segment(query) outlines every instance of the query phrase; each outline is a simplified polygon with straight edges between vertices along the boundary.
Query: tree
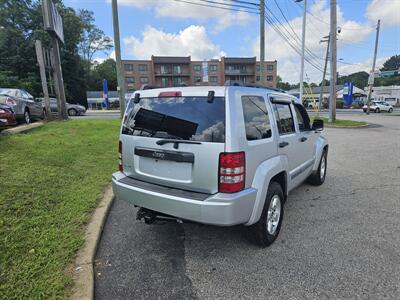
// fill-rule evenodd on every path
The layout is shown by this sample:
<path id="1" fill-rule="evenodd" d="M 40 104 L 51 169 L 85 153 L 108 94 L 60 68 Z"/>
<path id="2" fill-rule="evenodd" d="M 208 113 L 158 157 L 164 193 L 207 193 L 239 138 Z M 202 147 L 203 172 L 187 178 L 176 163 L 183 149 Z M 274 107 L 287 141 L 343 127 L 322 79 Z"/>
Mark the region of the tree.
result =
<path id="1" fill-rule="evenodd" d="M 291 89 L 296 88 L 296 85 L 293 85 L 287 82 L 283 82 L 281 77 L 278 74 L 277 79 L 277 88 L 284 90 L 286 90 L 286 91 Z M 298 84 L 297 87 L 299 86 Z"/>
<path id="2" fill-rule="evenodd" d="M 400 55 L 395 55 L 391 57 L 383 64 L 383 67 L 379 70 L 384 71 L 395 70 L 399 70 L 400 68 Z"/>
<path id="3" fill-rule="evenodd" d="M 83 31 L 79 43 L 79 50 L 81 55 L 86 63 L 87 73 L 89 74 L 90 69 L 92 60 L 94 56 L 97 52 L 107 52 L 113 47 L 113 43 L 110 37 L 106 36 L 103 31 L 94 24 L 95 20 L 93 12 L 89 11 L 85 9 L 79 9 L 78 15 L 80 18 L 83 25 Z"/>
<path id="4" fill-rule="evenodd" d="M 88 80 L 88 90 L 95 91 L 102 90 L 102 80 L 105 79 L 107 80 L 109 90 L 117 90 L 118 82 L 117 84 L 116 64 L 115 60 L 110 58 L 106 60 L 102 63 L 96 66 L 91 72 L 90 77 Z"/>

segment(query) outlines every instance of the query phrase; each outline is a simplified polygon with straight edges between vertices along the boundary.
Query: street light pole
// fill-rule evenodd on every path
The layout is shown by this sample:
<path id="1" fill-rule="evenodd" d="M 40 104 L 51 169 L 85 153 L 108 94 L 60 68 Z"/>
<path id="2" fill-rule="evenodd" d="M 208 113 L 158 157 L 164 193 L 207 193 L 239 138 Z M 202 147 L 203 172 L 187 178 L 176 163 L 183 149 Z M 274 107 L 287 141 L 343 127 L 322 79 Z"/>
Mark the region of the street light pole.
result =
<path id="1" fill-rule="evenodd" d="M 265 0 L 260 0 L 260 80 L 261 84 L 263 84 L 265 79 L 264 69 L 265 53 Z"/>
<path id="2" fill-rule="evenodd" d="M 304 74 L 304 65 L 305 45 L 306 25 L 306 14 L 307 4 L 307 0 L 302 1 L 304 2 L 302 26 L 302 42 L 301 57 L 301 61 L 300 80 L 300 98 L 301 104 L 303 101 L 303 92 L 304 86 L 303 88 Z"/>
<path id="3" fill-rule="evenodd" d="M 114 46 L 115 50 L 117 75 L 118 86 L 117 88 L 119 97 L 120 109 L 121 118 L 123 118 L 125 111 L 125 87 L 124 78 L 122 72 L 121 58 L 120 37 L 119 26 L 118 11 L 118 7 L 117 0 L 112 0 L 112 12 L 113 18 L 114 40 Z"/>
<path id="4" fill-rule="evenodd" d="M 373 77 L 369 80 L 368 86 L 367 105 L 367 114 L 371 113 L 370 112 L 370 105 L 372 90 L 374 82 L 374 75 L 376 62 L 378 45 L 379 36 L 380 24 L 380 20 L 378 20 L 377 25 L 376 32 L 375 45 L 373 62 L 371 75 L 369 76 Z"/>
<path id="5" fill-rule="evenodd" d="M 319 102 L 318 109 L 320 112 L 322 107 L 323 93 L 323 89 L 325 85 L 325 79 L 327 67 L 329 55 L 330 39 L 330 35 L 327 37 L 323 37 L 325 38 L 329 38 L 326 40 L 322 40 L 319 42 L 325 42 L 329 43 L 327 45 L 325 61 L 323 73 L 323 76 L 321 84 L 320 91 Z"/>
<path id="6" fill-rule="evenodd" d="M 331 0 L 330 5 L 330 57 L 331 61 L 330 62 L 330 90 L 329 113 L 329 121 L 333 123 L 336 119 L 336 88 L 337 66 L 337 9 L 336 0 Z"/>

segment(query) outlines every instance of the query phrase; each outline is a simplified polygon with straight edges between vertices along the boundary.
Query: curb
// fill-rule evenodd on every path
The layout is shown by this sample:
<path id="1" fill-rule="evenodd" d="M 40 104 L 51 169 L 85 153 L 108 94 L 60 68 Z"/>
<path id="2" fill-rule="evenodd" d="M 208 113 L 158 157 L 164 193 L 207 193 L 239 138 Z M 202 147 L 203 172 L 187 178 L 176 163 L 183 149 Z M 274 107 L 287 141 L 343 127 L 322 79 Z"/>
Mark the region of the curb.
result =
<path id="1" fill-rule="evenodd" d="M 74 284 L 70 299 L 93 299 L 94 295 L 94 277 L 93 264 L 97 248 L 102 232 L 105 221 L 112 204 L 115 198 L 110 184 L 105 190 L 102 199 L 94 212 L 85 232 L 85 240 L 84 247 L 79 250 L 75 262 L 73 278 Z"/>
<path id="2" fill-rule="evenodd" d="M 22 133 L 30 131 L 35 128 L 37 128 L 42 126 L 46 123 L 42 121 L 40 122 L 33 123 L 26 125 L 21 125 L 13 128 L 7 129 L 4 130 L 0 132 L 0 135 L 3 136 L 9 135 Z"/>
<path id="3" fill-rule="evenodd" d="M 325 127 L 330 128 L 335 128 L 354 129 L 362 128 L 371 126 L 371 124 L 367 123 L 368 124 L 353 126 L 348 126 L 328 125 Z"/>

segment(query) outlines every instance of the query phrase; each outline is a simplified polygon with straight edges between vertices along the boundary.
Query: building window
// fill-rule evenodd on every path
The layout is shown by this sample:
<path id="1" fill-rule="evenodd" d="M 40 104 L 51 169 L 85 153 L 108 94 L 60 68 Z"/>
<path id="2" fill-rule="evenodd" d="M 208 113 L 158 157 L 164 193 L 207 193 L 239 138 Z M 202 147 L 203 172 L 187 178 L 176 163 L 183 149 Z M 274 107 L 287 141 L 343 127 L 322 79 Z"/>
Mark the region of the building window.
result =
<path id="1" fill-rule="evenodd" d="M 169 79 L 166 77 L 162 77 L 161 80 L 162 87 L 168 87 L 169 85 Z"/>
<path id="2" fill-rule="evenodd" d="M 217 82 L 217 76 L 210 76 L 210 82 Z"/>
<path id="3" fill-rule="evenodd" d="M 256 81 L 260 81 L 260 76 L 256 76 Z"/>
<path id="4" fill-rule="evenodd" d="M 201 82 L 202 80 L 203 79 L 199 76 L 195 76 L 194 79 L 195 83 Z"/>
<path id="5" fill-rule="evenodd" d="M 217 71 L 217 65 L 211 65 L 209 66 L 210 70 L 211 71 Z"/>
<path id="6" fill-rule="evenodd" d="M 124 70 L 127 71 L 133 71 L 133 64 L 124 64 Z"/>
<path id="7" fill-rule="evenodd" d="M 193 67 L 194 71 L 201 71 L 201 65 L 194 65 Z"/>
<path id="8" fill-rule="evenodd" d="M 163 74 L 168 74 L 170 73 L 170 69 L 165 65 L 161 65 L 160 70 L 162 75 Z"/>
<path id="9" fill-rule="evenodd" d="M 135 78 L 133 77 L 126 77 L 126 82 L 127 84 L 131 84 L 135 83 Z"/>
<path id="10" fill-rule="evenodd" d="M 272 65 L 267 65 L 267 70 L 269 71 L 273 71 L 274 70 L 274 66 Z"/>
<path id="11" fill-rule="evenodd" d="M 148 77 L 140 77 L 140 82 L 143 84 L 147 84 L 149 81 Z"/>
<path id="12" fill-rule="evenodd" d="M 272 132 L 267 109 L 264 99 L 262 97 L 252 96 L 242 96 L 242 103 L 244 118 L 246 134 L 247 140 L 256 140 L 268 138 L 272 137 Z"/>
<path id="13" fill-rule="evenodd" d="M 145 64 L 140 64 L 139 67 L 139 71 L 142 72 L 147 72 L 148 70 L 148 66 Z"/>
<path id="14" fill-rule="evenodd" d="M 260 69 L 260 64 L 257 64 L 256 67 L 256 71 L 258 71 L 259 73 Z"/>
<path id="15" fill-rule="evenodd" d="M 183 82 L 181 77 L 176 77 L 172 80 L 174 80 L 174 86 L 181 86 Z"/>
<path id="16" fill-rule="evenodd" d="M 267 81 L 273 81 L 273 76 L 269 76 L 271 75 L 267 76 Z"/>
<path id="17" fill-rule="evenodd" d="M 181 66 L 180 65 L 176 65 L 172 68 L 174 69 L 174 74 L 181 74 Z"/>

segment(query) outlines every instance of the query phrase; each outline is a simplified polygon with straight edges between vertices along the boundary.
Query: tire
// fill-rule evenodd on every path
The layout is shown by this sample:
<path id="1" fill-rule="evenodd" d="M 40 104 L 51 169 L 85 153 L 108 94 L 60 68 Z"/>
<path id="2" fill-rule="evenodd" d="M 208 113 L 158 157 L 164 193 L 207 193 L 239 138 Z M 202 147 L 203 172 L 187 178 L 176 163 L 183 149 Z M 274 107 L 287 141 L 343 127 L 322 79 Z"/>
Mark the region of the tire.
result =
<path id="1" fill-rule="evenodd" d="M 375 113 L 380 113 L 380 109 L 378 108 L 376 108 L 375 111 Z"/>
<path id="2" fill-rule="evenodd" d="M 326 177 L 327 163 L 327 152 L 325 149 L 322 155 L 318 168 L 318 170 L 308 178 L 308 182 L 313 185 L 317 185 L 315 186 L 322 185 L 324 182 Z"/>
<path id="3" fill-rule="evenodd" d="M 393 111 L 393 109 L 391 107 L 388 111 L 388 113 L 392 113 Z"/>
<path id="4" fill-rule="evenodd" d="M 24 113 L 24 119 L 23 119 L 25 124 L 29 124 L 31 123 L 31 119 L 29 110 L 27 108 Z"/>
<path id="5" fill-rule="evenodd" d="M 282 222 L 284 213 L 284 194 L 281 186 L 279 183 L 272 181 L 269 185 L 266 198 L 261 216 L 258 222 L 249 227 L 249 236 L 252 242 L 264 248 L 270 246 L 276 239 L 278 237 Z"/>
<path id="6" fill-rule="evenodd" d="M 71 116 L 77 116 L 78 114 L 78 112 L 74 109 L 69 109 L 68 111 L 68 115 Z"/>

